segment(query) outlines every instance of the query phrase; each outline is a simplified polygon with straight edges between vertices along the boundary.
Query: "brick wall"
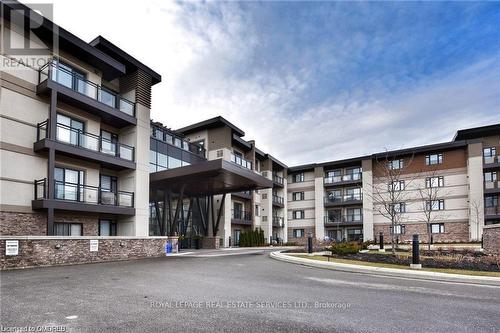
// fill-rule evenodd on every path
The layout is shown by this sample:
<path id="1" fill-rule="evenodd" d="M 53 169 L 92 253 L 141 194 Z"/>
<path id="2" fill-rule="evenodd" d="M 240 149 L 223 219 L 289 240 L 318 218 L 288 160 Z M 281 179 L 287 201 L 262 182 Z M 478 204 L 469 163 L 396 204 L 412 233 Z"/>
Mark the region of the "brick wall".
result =
<path id="1" fill-rule="evenodd" d="M 27 213 L 5 212 L 0 212 L 0 235 L 13 235 L 17 236 L 26 235 L 46 235 L 46 213 Z"/>
<path id="2" fill-rule="evenodd" d="M 30 213 L 0 212 L 0 235 L 5 236 L 41 236 L 46 235 L 47 222 L 46 217 L 46 213 L 38 212 Z M 75 214 L 62 213 L 56 212 L 54 218 L 55 222 L 66 223 L 81 223 L 83 228 L 83 236 L 98 236 L 98 223 L 99 219 L 98 215 L 85 213 Z"/>
<path id="3" fill-rule="evenodd" d="M 441 234 L 432 234 L 434 244 L 435 243 L 460 242 L 469 242 L 469 227 L 467 222 L 445 222 L 445 232 Z M 423 242 L 428 242 L 427 227 L 426 223 L 416 223 L 410 224 L 403 223 L 405 226 L 405 233 L 401 235 L 397 235 L 400 242 L 411 242 L 414 233 L 419 235 L 419 240 Z M 383 231 L 384 239 L 384 243 L 391 243 L 390 224 L 374 224 L 374 237 L 376 237 L 378 242 L 379 233 Z"/>
<path id="4" fill-rule="evenodd" d="M 484 227 L 483 232 L 483 246 L 485 253 L 492 254 L 500 254 L 500 224 L 496 224 L 494 225 L 488 225 Z"/>
<path id="5" fill-rule="evenodd" d="M 3 237 L 0 240 L 0 268 L 2 269 L 41 266 L 45 266 L 71 264 L 78 264 L 154 257 L 160 257 L 165 255 L 165 245 L 168 237 L 152 237 L 148 238 L 130 237 L 51 237 L 47 236 L 43 237 L 28 237 Z M 6 239 L 19 240 L 19 255 L 15 256 L 5 256 L 5 243 Z M 99 242 L 97 252 L 90 252 L 90 239 L 97 239 Z"/>

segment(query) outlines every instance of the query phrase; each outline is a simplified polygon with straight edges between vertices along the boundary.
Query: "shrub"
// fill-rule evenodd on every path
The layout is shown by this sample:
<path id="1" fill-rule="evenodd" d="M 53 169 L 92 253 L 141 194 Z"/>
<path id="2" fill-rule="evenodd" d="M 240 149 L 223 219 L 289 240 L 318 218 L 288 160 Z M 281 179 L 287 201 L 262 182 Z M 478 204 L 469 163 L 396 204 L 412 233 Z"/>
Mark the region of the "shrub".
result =
<path id="1" fill-rule="evenodd" d="M 335 243 L 331 246 L 330 251 L 331 249 L 332 254 L 337 255 L 353 254 L 358 253 L 360 249 L 361 251 L 361 246 L 359 243 L 355 242 L 343 242 L 339 243 Z"/>
<path id="2" fill-rule="evenodd" d="M 264 236 L 264 232 L 261 228 L 253 230 L 243 231 L 242 231 L 240 235 L 239 244 L 240 247 L 244 247 L 261 246 L 265 244 Z"/>

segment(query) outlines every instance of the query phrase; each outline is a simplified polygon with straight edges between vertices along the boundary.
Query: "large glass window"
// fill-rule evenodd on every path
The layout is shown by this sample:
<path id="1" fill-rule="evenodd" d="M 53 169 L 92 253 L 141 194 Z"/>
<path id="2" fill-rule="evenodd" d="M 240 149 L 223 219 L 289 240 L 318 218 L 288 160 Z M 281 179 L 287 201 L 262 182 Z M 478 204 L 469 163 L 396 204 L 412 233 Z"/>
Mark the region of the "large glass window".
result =
<path id="1" fill-rule="evenodd" d="M 115 221 L 109 220 L 100 220 L 99 223 L 99 236 L 116 236 L 117 234 L 117 224 Z"/>
<path id="2" fill-rule="evenodd" d="M 116 205 L 117 183 L 117 178 L 112 176 L 104 175 L 100 175 L 100 203 L 107 205 Z"/>
<path id="3" fill-rule="evenodd" d="M 442 164 L 443 162 L 443 154 L 441 153 L 437 154 L 426 155 L 426 165 L 431 165 Z"/>
<path id="4" fill-rule="evenodd" d="M 55 185 L 55 199 L 78 201 L 83 200 L 83 192 L 84 190 L 82 186 L 80 186 L 84 184 L 84 172 L 71 169 L 57 167 L 54 169 Z"/>
<path id="5" fill-rule="evenodd" d="M 358 222 L 362 220 L 362 215 L 361 208 L 348 208 L 346 211 L 346 218 L 347 222 Z"/>
<path id="6" fill-rule="evenodd" d="M 83 234 L 82 228 L 83 230 L 82 224 L 76 223 L 54 223 L 54 235 L 59 236 L 82 236 Z"/>
<path id="7" fill-rule="evenodd" d="M 56 136 L 58 141 L 69 143 L 74 145 L 78 145 L 80 137 L 84 131 L 84 123 L 80 121 L 67 116 L 61 114 L 57 114 L 57 131 Z"/>
<path id="8" fill-rule="evenodd" d="M 390 161 L 389 161 L 387 166 L 389 167 L 387 168 L 393 170 L 402 169 L 404 164 L 403 159 L 398 159 Z"/>
<path id="9" fill-rule="evenodd" d="M 112 155 L 116 155 L 117 149 L 118 136 L 117 135 L 104 130 L 101 130 L 101 152 Z"/>

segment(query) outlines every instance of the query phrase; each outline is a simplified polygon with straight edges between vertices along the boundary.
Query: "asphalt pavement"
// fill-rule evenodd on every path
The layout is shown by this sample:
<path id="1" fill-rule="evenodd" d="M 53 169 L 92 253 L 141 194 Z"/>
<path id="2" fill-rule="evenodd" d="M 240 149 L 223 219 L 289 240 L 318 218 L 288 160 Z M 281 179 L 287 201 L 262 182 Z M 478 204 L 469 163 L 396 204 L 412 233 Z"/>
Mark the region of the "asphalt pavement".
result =
<path id="1" fill-rule="evenodd" d="M 498 332 L 500 327 L 500 287 L 388 277 L 333 271 L 280 262 L 269 258 L 267 251 L 247 251 L 240 255 L 212 256 L 195 257 L 190 255 L 132 261 L 5 271 L 0 273 L 0 308 L 1 332 L 17 329 L 42 329 L 63 332 L 99 332 L 108 331 L 131 332 L 207 332 L 327 332 Z"/>

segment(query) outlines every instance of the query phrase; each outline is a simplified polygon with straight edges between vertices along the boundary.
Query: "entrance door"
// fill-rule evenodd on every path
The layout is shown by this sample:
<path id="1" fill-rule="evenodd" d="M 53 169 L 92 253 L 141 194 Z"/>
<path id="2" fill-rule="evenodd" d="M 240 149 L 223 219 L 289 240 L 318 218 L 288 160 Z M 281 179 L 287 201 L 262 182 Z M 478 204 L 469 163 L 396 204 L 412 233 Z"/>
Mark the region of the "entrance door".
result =
<path id="1" fill-rule="evenodd" d="M 241 230 L 235 230 L 234 233 L 234 245 L 239 245 L 240 236 L 241 232 Z"/>

